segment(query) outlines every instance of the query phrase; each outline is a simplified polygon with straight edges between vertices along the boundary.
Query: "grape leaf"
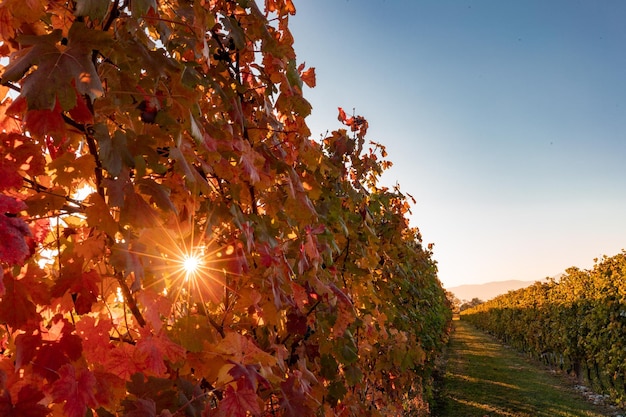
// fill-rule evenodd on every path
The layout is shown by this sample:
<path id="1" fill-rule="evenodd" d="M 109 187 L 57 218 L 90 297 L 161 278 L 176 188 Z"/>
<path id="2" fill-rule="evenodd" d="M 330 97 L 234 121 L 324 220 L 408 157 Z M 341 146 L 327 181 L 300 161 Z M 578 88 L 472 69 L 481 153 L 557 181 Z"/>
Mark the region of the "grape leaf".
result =
<path id="1" fill-rule="evenodd" d="M 25 50 L 20 57 L 10 63 L 2 77 L 2 81 L 18 81 L 32 66 L 36 66 L 36 70 L 30 73 L 22 82 L 22 96 L 26 98 L 29 110 L 52 110 L 58 101 L 63 110 L 70 110 L 77 106 L 76 92 L 89 95 L 92 100 L 104 94 L 101 82 L 90 56 L 92 50 L 103 46 L 108 36 L 102 32 L 87 29 L 83 23 L 76 21 L 72 25 L 69 31 L 67 48 L 59 48 L 62 37 L 62 30 L 56 30 L 47 35 L 37 36 L 30 35 L 20 38 L 22 45 L 33 45 Z"/>
<path id="2" fill-rule="evenodd" d="M 125 380 L 130 380 L 132 375 L 141 373 L 143 370 L 143 355 L 137 350 L 135 346 L 123 343 L 111 349 L 111 350 L 104 364 L 105 368 L 111 373 Z"/>
<path id="3" fill-rule="evenodd" d="M 16 163 L 6 158 L 0 159 L 0 191 L 10 188 L 17 188 L 21 186 L 23 181 L 21 176 L 18 171 L 19 165 Z M 6 150 L 0 148 L 4 152 L 2 153 L 9 154 Z"/>
<path id="4" fill-rule="evenodd" d="M 109 134 L 108 128 L 103 124 L 98 124 L 94 126 L 94 134 L 99 146 L 99 157 L 104 168 L 110 173 L 112 177 L 118 177 L 124 167 L 134 167 L 134 160 L 128 149 L 126 136 L 121 130 L 116 130 L 112 138 Z"/>
<path id="5" fill-rule="evenodd" d="M 303 391 L 298 383 L 298 378 L 293 375 L 290 375 L 285 381 L 281 383 L 281 391 L 282 395 L 280 401 L 280 406 L 284 413 L 284 416 L 289 417 L 306 417 L 315 415 L 312 409 L 307 403 L 307 399 L 304 391 Z"/>
<path id="6" fill-rule="evenodd" d="M 88 407 L 96 407 L 97 403 L 95 396 L 96 380 L 94 374 L 89 370 L 85 368 L 77 368 L 71 364 L 66 364 L 58 370 L 59 377 L 52 386 L 52 396 L 56 402 L 61 402 L 65 401 L 63 408 L 64 412 L 67 417 L 84 417 Z"/>
<path id="7" fill-rule="evenodd" d="M 40 403 L 45 397 L 44 393 L 36 387 L 32 385 L 24 385 L 19 391 L 17 395 L 17 402 L 13 405 L 9 390 L 4 390 L 0 395 L 0 414 L 4 417 L 45 417 L 52 411 Z"/>
<path id="8" fill-rule="evenodd" d="M 74 183 L 91 177 L 96 167 L 96 163 L 94 157 L 88 154 L 80 156 L 76 158 L 75 154 L 71 152 L 67 152 L 50 162 L 48 166 L 50 170 L 54 172 L 54 177 L 56 182 L 67 187 Z"/>
<path id="9" fill-rule="evenodd" d="M 86 315 L 81 318 L 76 324 L 76 331 L 78 336 L 82 339 L 83 351 L 87 360 L 93 363 L 105 363 L 111 349 L 109 331 L 112 326 L 110 320 L 102 318 L 97 320 L 93 317 Z"/>
<path id="10" fill-rule="evenodd" d="M 110 0 L 76 0 L 76 9 L 75 14 L 78 16 L 87 16 L 94 20 L 102 20 L 105 16 L 108 10 L 110 4 Z"/>
<path id="11" fill-rule="evenodd" d="M 5 288 L 5 293 L 0 301 L 0 321 L 8 325 L 13 328 L 19 328 L 25 325 L 30 321 L 37 321 L 42 318 L 38 313 L 35 305 L 30 298 L 29 294 L 30 290 L 29 286 L 24 285 L 23 280 L 17 280 L 9 273 L 5 271 L 3 280 Z"/>
<path id="12" fill-rule="evenodd" d="M 50 327 L 41 335 L 44 341 L 33 362 L 35 365 L 34 371 L 45 378 L 49 381 L 54 381 L 58 379 L 59 375 L 58 370 L 65 365 L 80 358 L 82 354 L 82 341 L 77 335 L 73 334 L 73 327 L 67 319 L 63 319 L 61 315 L 58 315 L 53 318 Z"/>
<path id="13" fill-rule="evenodd" d="M 30 229 L 25 221 L 14 216 L 22 210 L 26 209 L 26 205 L 22 202 L 10 197 L 0 194 L 0 262 L 4 262 L 14 265 L 21 264 L 30 254 L 30 249 L 27 240 L 32 237 Z"/>
<path id="14" fill-rule="evenodd" d="M 85 203 L 88 205 L 85 210 L 85 213 L 87 217 L 87 222 L 90 226 L 98 228 L 106 233 L 109 237 L 114 238 L 119 230 L 119 226 L 111 214 L 109 207 L 101 196 L 97 193 L 92 193 L 85 199 Z"/>
<path id="15" fill-rule="evenodd" d="M 223 396 L 223 398 L 219 405 L 219 412 L 221 416 L 244 417 L 249 416 L 248 412 L 254 416 L 261 415 L 260 399 L 256 393 L 256 392 L 244 384 L 238 382 L 236 392 L 232 385 L 227 386 Z"/>
<path id="16" fill-rule="evenodd" d="M 313 88 L 316 86 L 316 79 L 315 68 L 312 67 L 302 72 L 300 75 L 301 78 L 308 87 Z"/>
<path id="17" fill-rule="evenodd" d="M 41 334 L 38 329 L 33 331 L 16 336 L 15 341 L 16 350 L 15 363 L 15 369 L 19 369 L 31 362 L 36 355 L 39 348 L 42 342 Z"/>
<path id="18" fill-rule="evenodd" d="M 73 296 L 76 312 L 80 314 L 90 313 L 92 304 L 96 301 L 99 294 L 99 288 L 100 276 L 93 268 L 88 271 L 83 271 L 83 265 L 84 261 L 82 257 L 63 255 L 61 259 L 62 266 L 59 276 L 56 281 L 51 290 L 52 297 L 62 297 L 68 290 Z"/>
<path id="19" fill-rule="evenodd" d="M 135 401 L 131 402 L 129 401 L 125 408 L 124 417 L 156 417 L 156 405 L 155 401 L 149 398 L 145 399 L 140 398 Z"/>
<path id="20" fill-rule="evenodd" d="M 182 347 L 173 343 L 163 334 L 157 336 L 151 335 L 144 330 L 144 335 L 137 343 L 137 352 L 141 355 L 142 361 L 141 366 L 143 370 L 157 376 L 164 376 L 167 370 L 165 360 L 169 360 L 175 362 L 184 358 L 186 352 Z"/>
<path id="21" fill-rule="evenodd" d="M 149 178 L 145 178 L 138 181 L 137 182 L 139 189 L 142 193 L 151 197 L 151 201 L 163 210 L 169 210 L 176 212 L 177 210 L 170 198 L 171 190 L 164 186 Z"/>
<path id="22" fill-rule="evenodd" d="M 50 188 L 47 193 L 37 193 L 28 197 L 25 201 L 28 208 L 28 213 L 35 216 L 43 216 L 60 209 L 64 206 L 66 201 L 64 196 L 65 192 L 62 188 L 58 187 Z"/>

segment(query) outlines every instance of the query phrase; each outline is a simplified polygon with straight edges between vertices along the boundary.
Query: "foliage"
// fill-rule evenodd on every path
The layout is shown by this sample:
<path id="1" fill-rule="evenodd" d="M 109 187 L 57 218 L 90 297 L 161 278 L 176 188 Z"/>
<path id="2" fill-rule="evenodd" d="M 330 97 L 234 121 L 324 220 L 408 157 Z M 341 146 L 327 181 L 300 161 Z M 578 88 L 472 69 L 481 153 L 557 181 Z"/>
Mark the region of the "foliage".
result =
<path id="1" fill-rule="evenodd" d="M 484 301 L 476 297 L 471 300 L 467 301 L 460 305 L 459 310 L 459 311 L 463 311 L 477 306 L 483 303 Z"/>
<path id="2" fill-rule="evenodd" d="M 626 324 L 626 251 L 612 257 L 605 257 L 596 263 L 592 270 L 583 270 L 572 267 L 557 281 L 553 280 L 545 283 L 538 282 L 527 288 L 507 293 L 463 313 L 462 318 L 494 334 L 508 343 L 590 382 L 597 390 L 610 394 L 616 402 L 623 403 L 626 399 L 626 350 L 623 336 Z"/>
<path id="3" fill-rule="evenodd" d="M 288 23 L 295 10 L 291 0 L 266 0 L 262 11 L 254 0 L 215 0 L 123 1 L 95 0 L 7 0 L 0 4 L 0 54 L 9 64 L 1 68 L 0 143 L 0 260 L 3 266 L 0 290 L 0 414 L 37 416 L 228 416 L 387 415 L 427 413 L 431 367 L 445 341 L 451 313 L 429 248 L 423 248 L 418 230 L 408 226 L 408 198 L 399 191 L 378 187 L 376 181 L 387 165 L 384 146 L 366 140 L 367 120 L 340 112 L 342 127 L 320 142 L 312 141 L 304 118 L 312 111 L 301 91 L 315 84 L 315 70 L 297 62 Z"/>

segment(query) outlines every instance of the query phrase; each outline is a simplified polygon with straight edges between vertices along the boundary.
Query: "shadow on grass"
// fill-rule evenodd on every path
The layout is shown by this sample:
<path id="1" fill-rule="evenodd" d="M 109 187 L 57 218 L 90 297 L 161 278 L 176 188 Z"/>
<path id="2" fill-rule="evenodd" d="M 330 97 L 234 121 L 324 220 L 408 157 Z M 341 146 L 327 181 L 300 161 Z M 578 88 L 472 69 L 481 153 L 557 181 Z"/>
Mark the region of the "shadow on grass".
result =
<path id="1" fill-rule="evenodd" d="M 506 348 L 464 322 L 455 321 L 455 332 L 450 343 L 441 405 L 434 415 L 440 417 L 569 417 L 602 417 L 608 415 L 587 402 L 562 384 L 560 379 L 536 367 L 514 352 Z"/>

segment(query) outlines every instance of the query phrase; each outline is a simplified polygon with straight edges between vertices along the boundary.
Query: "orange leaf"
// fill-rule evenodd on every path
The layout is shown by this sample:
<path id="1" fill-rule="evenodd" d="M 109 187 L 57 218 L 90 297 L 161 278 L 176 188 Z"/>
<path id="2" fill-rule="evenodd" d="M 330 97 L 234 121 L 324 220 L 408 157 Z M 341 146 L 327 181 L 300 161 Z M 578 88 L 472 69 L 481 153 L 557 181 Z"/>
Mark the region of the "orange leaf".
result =
<path id="1" fill-rule="evenodd" d="M 300 76 L 302 80 L 308 87 L 313 88 L 316 86 L 316 78 L 315 69 L 316 68 L 312 67 L 305 71 L 300 74 Z"/>
<path id="2" fill-rule="evenodd" d="M 96 227 L 106 233 L 109 237 L 114 238 L 119 229 L 119 227 L 117 223 L 110 213 L 109 208 L 102 197 L 97 193 L 92 193 L 85 201 L 89 206 L 84 210 L 87 217 L 87 223 L 92 227 Z"/>

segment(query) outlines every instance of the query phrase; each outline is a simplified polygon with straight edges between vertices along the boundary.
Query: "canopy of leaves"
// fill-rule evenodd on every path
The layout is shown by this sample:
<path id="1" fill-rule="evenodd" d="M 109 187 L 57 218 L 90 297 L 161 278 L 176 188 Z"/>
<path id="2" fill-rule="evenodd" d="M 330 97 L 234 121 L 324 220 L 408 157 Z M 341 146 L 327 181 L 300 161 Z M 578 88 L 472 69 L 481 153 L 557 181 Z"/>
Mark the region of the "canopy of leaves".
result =
<path id="1" fill-rule="evenodd" d="M 340 128 L 319 141 L 312 140 L 305 119 L 311 110 L 302 89 L 315 86 L 315 69 L 297 61 L 288 19 L 297 11 L 291 0 L 219 0 L 74 0 L 5 0 L 0 5 L 0 55 L 8 65 L 0 68 L 0 264 L 0 410 L 2 415 L 170 416 L 427 415 L 431 372 L 447 336 L 450 306 L 439 282 L 430 247 L 423 248 L 419 231 L 408 224 L 409 196 L 377 185 L 378 177 L 389 165 L 383 145 L 366 141 L 367 120 L 339 109 Z"/>

